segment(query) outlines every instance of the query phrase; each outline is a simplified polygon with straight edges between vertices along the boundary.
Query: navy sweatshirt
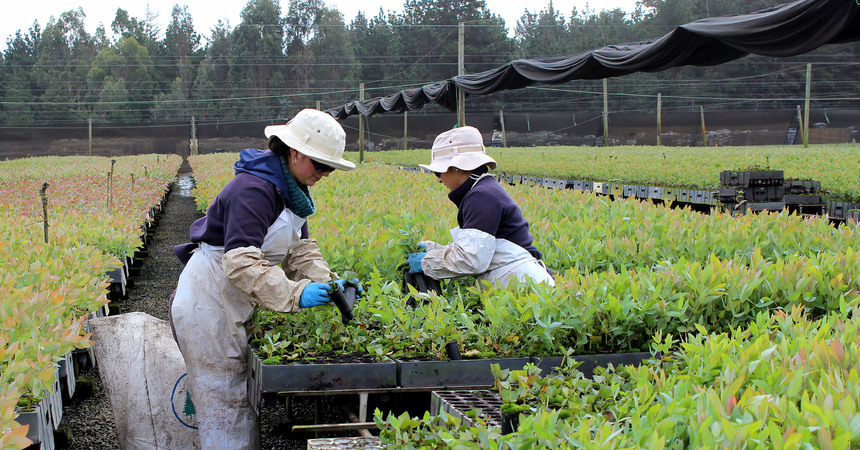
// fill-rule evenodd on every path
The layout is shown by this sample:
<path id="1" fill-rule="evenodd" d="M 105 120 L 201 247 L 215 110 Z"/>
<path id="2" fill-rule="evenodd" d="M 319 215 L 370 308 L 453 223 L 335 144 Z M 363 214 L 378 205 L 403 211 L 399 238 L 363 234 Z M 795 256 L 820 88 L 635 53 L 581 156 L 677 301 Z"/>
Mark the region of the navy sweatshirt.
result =
<path id="1" fill-rule="evenodd" d="M 491 176 L 487 176 L 476 182 L 470 179 L 449 193 L 449 199 L 458 207 L 457 222 L 461 229 L 477 229 L 501 239 L 505 239 L 524 248 L 537 259 L 542 259 L 542 254 L 532 244 L 534 239 L 528 228 L 528 223 L 525 219 L 520 209 L 496 179 Z"/>
<path id="2" fill-rule="evenodd" d="M 240 159 L 235 164 L 236 176 L 224 186 L 208 209 L 206 215 L 193 223 L 190 228 L 190 243 L 178 245 L 173 250 L 182 263 L 187 263 L 191 256 L 191 252 L 202 242 L 216 246 L 223 246 L 225 252 L 242 247 L 254 247 L 261 248 L 269 228 L 289 204 L 286 180 L 279 158 L 269 150 L 245 149 L 240 152 Z M 308 229 L 305 223 L 301 235 L 303 239 L 308 237 Z"/>

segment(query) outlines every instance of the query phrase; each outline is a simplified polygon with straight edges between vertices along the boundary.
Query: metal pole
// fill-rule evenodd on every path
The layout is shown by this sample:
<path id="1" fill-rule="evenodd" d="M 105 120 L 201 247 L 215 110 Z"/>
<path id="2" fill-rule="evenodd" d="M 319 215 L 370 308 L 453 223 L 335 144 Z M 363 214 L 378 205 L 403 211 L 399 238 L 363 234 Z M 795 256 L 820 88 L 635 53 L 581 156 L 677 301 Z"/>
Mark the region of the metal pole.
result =
<path id="1" fill-rule="evenodd" d="M 463 22 L 459 22 L 458 45 L 458 75 L 465 75 L 464 54 L 464 47 L 465 25 Z M 458 100 L 458 126 L 465 126 L 465 93 L 458 86 L 457 90 Z"/>
<path id="2" fill-rule="evenodd" d="M 403 115 L 403 150 L 407 150 L 408 148 L 408 111 L 405 111 Z"/>
<path id="3" fill-rule="evenodd" d="M 359 113 L 359 161 L 362 162 L 364 161 L 364 115 Z M 361 82 L 359 86 L 360 94 L 360 101 L 363 102 L 365 93 L 365 83 Z"/>
<path id="4" fill-rule="evenodd" d="M 503 147 L 507 147 L 506 134 L 505 127 L 505 123 L 503 111 L 500 110 L 500 119 L 501 131 L 502 135 Z"/>
<path id="5" fill-rule="evenodd" d="M 603 80 L 603 95 L 604 99 L 603 106 L 604 137 L 604 147 L 608 146 L 609 125 L 608 112 L 608 81 L 605 77 Z"/>
<path id="6" fill-rule="evenodd" d="M 322 101 L 318 100 L 316 102 L 316 108 L 317 110 L 321 110 L 321 102 Z"/>
<path id="7" fill-rule="evenodd" d="M 805 101 L 804 114 L 804 123 L 803 127 L 804 131 L 803 136 L 803 147 L 804 149 L 808 147 L 809 129 L 810 104 L 811 88 L 811 77 L 812 63 L 807 63 L 806 80 Z"/>
<path id="8" fill-rule="evenodd" d="M 661 144 L 661 122 L 662 100 L 662 94 L 658 92 L 657 101 L 657 145 L 660 146 Z"/>
<path id="9" fill-rule="evenodd" d="M 703 139 L 703 146 L 707 146 L 707 139 L 704 114 L 703 106 L 701 104 L 700 106 L 701 128 L 702 135 Z"/>

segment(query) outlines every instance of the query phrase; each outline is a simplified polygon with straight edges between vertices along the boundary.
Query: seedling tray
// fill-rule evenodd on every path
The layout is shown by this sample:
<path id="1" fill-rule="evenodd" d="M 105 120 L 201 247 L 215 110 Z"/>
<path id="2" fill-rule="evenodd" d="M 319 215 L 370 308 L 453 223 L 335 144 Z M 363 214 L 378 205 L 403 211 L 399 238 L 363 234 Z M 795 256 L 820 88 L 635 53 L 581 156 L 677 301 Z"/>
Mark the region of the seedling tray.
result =
<path id="1" fill-rule="evenodd" d="M 397 382 L 396 365 L 394 361 L 367 363 L 306 364 L 298 363 L 276 364 L 263 364 L 257 352 L 251 351 L 249 355 L 249 392 L 254 395 L 283 392 L 340 391 L 365 391 L 391 388 L 395 388 Z"/>
<path id="2" fill-rule="evenodd" d="M 611 364 L 616 367 L 620 365 L 640 365 L 642 361 L 646 360 L 652 357 L 651 352 L 634 352 L 630 353 L 597 354 L 587 355 L 573 355 L 574 360 L 583 362 L 578 366 L 578 370 L 584 374 L 586 378 L 592 378 L 594 369 L 598 367 L 605 367 Z M 561 366 L 563 360 L 563 356 L 548 356 L 546 357 L 532 357 L 532 363 L 539 367 L 543 376 L 552 373 L 554 368 Z"/>
<path id="3" fill-rule="evenodd" d="M 36 405 L 32 411 L 23 412 L 19 412 L 16 421 L 22 425 L 29 425 L 28 431 L 26 437 L 32 441 L 38 448 L 52 450 L 54 449 L 53 431 L 51 425 L 52 421 L 50 403 L 44 399 Z"/>
<path id="4" fill-rule="evenodd" d="M 532 360 L 527 357 L 517 358 L 431 361 L 413 361 L 397 360 L 399 377 L 398 385 L 403 388 L 439 388 L 462 387 L 479 388 L 490 387 L 495 383 L 491 371 L 491 364 L 499 364 L 501 369 L 510 369 L 519 370 Z"/>

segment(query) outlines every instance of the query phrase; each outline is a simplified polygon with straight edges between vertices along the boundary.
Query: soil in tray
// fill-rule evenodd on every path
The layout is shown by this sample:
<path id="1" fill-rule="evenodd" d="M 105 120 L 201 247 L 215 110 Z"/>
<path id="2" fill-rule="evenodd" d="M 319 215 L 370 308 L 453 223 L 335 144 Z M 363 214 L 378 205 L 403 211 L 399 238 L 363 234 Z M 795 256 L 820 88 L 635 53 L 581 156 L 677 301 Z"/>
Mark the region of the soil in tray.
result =
<path id="1" fill-rule="evenodd" d="M 330 351 L 331 352 L 323 352 L 313 355 L 307 355 L 300 359 L 294 359 L 282 358 L 280 364 L 345 364 L 368 363 L 375 363 L 384 362 L 371 355 L 365 354 L 347 354 Z"/>

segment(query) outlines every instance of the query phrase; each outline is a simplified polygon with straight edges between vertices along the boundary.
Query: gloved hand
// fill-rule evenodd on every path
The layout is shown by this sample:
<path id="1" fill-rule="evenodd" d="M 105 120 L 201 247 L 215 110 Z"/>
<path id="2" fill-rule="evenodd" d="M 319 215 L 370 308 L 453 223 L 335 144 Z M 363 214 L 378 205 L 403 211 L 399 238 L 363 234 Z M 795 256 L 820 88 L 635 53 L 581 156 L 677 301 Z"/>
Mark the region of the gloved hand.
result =
<path id="1" fill-rule="evenodd" d="M 312 282 L 305 287 L 300 297 L 299 306 L 303 308 L 310 308 L 326 304 L 331 301 L 329 294 L 331 288 L 328 284 Z"/>
<path id="2" fill-rule="evenodd" d="M 363 292 L 363 288 L 358 278 L 354 278 L 350 280 L 342 279 L 333 280 L 338 285 L 341 291 L 344 291 L 347 283 L 348 283 L 356 287 L 356 299 L 360 298 Z"/>
<path id="3" fill-rule="evenodd" d="M 426 254 L 426 252 L 419 252 L 415 253 L 407 253 L 407 259 L 408 269 L 410 274 L 424 273 L 421 265 L 421 261 Z"/>

